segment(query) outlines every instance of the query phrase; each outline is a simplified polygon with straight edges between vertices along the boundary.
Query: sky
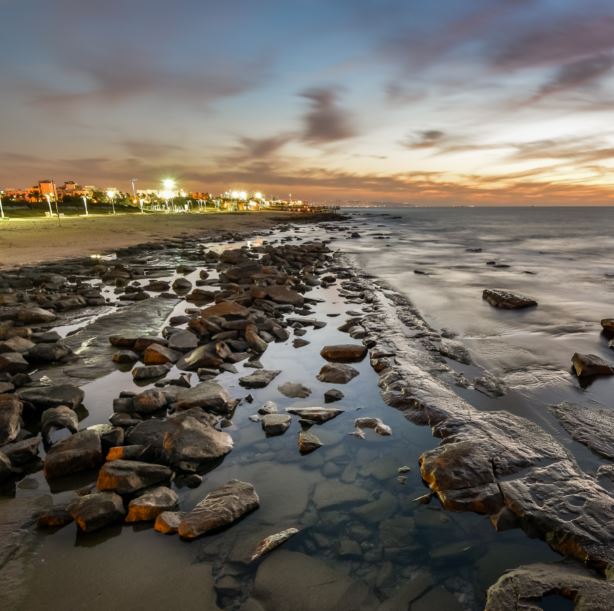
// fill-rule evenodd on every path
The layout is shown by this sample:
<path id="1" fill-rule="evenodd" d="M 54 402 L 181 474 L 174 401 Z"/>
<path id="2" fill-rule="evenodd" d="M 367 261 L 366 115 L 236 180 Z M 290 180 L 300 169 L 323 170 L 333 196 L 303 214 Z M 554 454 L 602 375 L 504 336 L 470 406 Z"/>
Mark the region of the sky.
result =
<path id="1" fill-rule="evenodd" d="M 392 202 L 413 205 L 495 205 L 614 204 L 614 3 L 610 0 L 249 0 L 0 0 L 0 188 L 25 187 L 45 178 L 130 190 L 130 178 L 138 178 L 138 188 L 157 188 L 164 177 L 173 177 L 184 189 L 220 192 L 230 188 L 322 202 Z"/>

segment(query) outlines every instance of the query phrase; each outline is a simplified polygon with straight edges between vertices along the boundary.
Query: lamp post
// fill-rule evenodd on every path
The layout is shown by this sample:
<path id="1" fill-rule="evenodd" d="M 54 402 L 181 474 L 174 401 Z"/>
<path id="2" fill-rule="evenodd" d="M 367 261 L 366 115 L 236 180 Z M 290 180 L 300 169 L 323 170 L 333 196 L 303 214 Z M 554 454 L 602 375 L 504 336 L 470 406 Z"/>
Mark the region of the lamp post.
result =
<path id="1" fill-rule="evenodd" d="M 3 209 L 2 200 L 2 196 L 4 193 L 4 191 L 0 190 L 0 219 L 4 219 L 5 218 Z"/>
<path id="2" fill-rule="evenodd" d="M 49 210 L 49 217 L 51 218 L 53 215 L 51 204 L 50 195 L 46 193 L 45 197 L 47 201 Z"/>
<path id="3" fill-rule="evenodd" d="M 115 193 L 112 189 L 108 189 L 110 190 L 107 190 L 107 195 L 111 202 L 112 206 L 112 214 L 114 214 L 115 216 L 116 211 L 115 213 L 114 199 Z"/>
<path id="4" fill-rule="evenodd" d="M 83 195 L 82 198 L 84 204 L 85 214 L 87 217 L 89 214 L 87 204 L 87 196 Z"/>

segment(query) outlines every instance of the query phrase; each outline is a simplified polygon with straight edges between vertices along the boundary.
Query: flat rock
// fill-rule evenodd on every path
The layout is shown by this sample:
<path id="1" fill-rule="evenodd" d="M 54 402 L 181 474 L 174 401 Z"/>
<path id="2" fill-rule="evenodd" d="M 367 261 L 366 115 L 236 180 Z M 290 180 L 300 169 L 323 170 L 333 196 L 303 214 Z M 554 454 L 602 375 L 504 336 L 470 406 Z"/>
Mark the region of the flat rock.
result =
<path id="1" fill-rule="evenodd" d="M 279 370 L 269 370 L 261 369 L 247 376 L 242 377 L 238 380 L 240 385 L 246 388 L 264 388 L 276 377 L 282 372 Z"/>
<path id="2" fill-rule="evenodd" d="M 328 363 L 322 367 L 316 378 L 322 382 L 338 384 L 344 384 L 350 381 L 360 373 L 354 368 L 346 364 L 338 363 Z"/>
<path id="3" fill-rule="evenodd" d="M 23 401 L 31 404 L 39 410 L 43 410 L 54 407 L 65 405 L 74 410 L 83 402 L 84 392 L 76 386 L 67 384 L 22 388 L 16 393 Z"/>
<path id="4" fill-rule="evenodd" d="M 168 348 L 181 352 L 187 352 L 196 349 L 198 346 L 198 339 L 195 334 L 187 330 L 182 330 L 173 334 L 169 339 Z"/>
<path id="5" fill-rule="evenodd" d="M 11 443 L 2 446 L 1 451 L 10 461 L 13 467 L 20 467 L 37 458 L 39 454 L 40 437 L 36 436 Z"/>
<path id="6" fill-rule="evenodd" d="M 304 455 L 308 454 L 314 451 L 323 445 L 319 438 L 316 435 L 309 431 L 300 431 L 298 437 L 298 444 L 299 452 Z"/>
<path id="7" fill-rule="evenodd" d="M 147 365 L 163 365 L 169 363 L 175 363 L 182 357 L 182 353 L 164 346 L 155 343 L 148 346 L 143 353 L 143 362 Z"/>
<path id="8" fill-rule="evenodd" d="M 299 416 L 300 418 L 314 423 L 321 424 L 336 417 L 343 412 L 343 410 L 334 408 L 314 407 L 291 407 L 285 409 L 288 413 Z"/>
<path id="9" fill-rule="evenodd" d="M 268 298 L 277 303 L 283 304 L 287 304 L 295 306 L 302 306 L 304 302 L 304 298 L 303 295 L 289 288 L 278 285 L 270 286 L 265 288 Z"/>
<path id="10" fill-rule="evenodd" d="M 183 539 L 194 539 L 210 531 L 230 525 L 248 513 L 258 508 L 260 504 L 259 498 L 254 488 L 251 484 L 237 480 L 232 480 L 222 486 L 212 491 L 189 512 L 185 516 L 179 525 L 178 532 Z"/>
<path id="11" fill-rule="evenodd" d="M 264 611 L 285 610 L 300 611 L 347 610 L 377 608 L 377 603 L 364 583 L 355 581 L 343 572 L 328 564 L 323 560 L 302 553 L 280 550 L 261 561 L 257 572 L 252 595 Z"/>
<path id="12" fill-rule="evenodd" d="M 248 309 L 232 301 L 221 301 L 200 311 L 202 318 L 220 317 L 247 318 L 250 313 Z"/>
<path id="13" fill-rule="evenodd" d="M 289 528 L 279 532 L 268 536 L 258 543 L 253 552 L 250 558 L 250 562 L 253 562 L 278 547 L 300 531 L 296 528 Z"/>
<path id="14" fill-rule="evenodd" d="M 610 459 L 614 459 L 614 413 L 612 409 L 590 405 L 582 406 L 569 403 L 563 403 L 551 407 L 552 411 L 572 438 L 586 446 L 596 453 Z"/>
<path id="15" fill-rule="evenodd" d="M 207 345 L 198 347 L 184 355 L 176 364 L 179 369 L 191 371 L 203 368 L 208 368 L 217 369 L 222 365 L 223 361 L 219 356 L 211 351 Z"/>
<path id="16" fill-rule="evenodd" d="M 172 472 L 170 468 L 163 465 L 127 460 L 115 460 L 104 464 L 100 470 L 96 485 L 99 490 L 103 491 L 110 490 L 122 494 L 130 494 L 147 487 L 170 480 Z"/>
<path id="17" fill-rule="evenodd" d="M 9 374 L 14 374 L 26 372 L 30 368 L 30 364 L 24 357 L 22 353 L 14 352 L 7 352 L 0 354 L 0 372 L 5 372 Z"/>
<path id="18" fill-rule="evenodd" d="M 171 511 L 166 511 L 159 514 L 155 519 L 154 530 L 163 534 L 173 534 L 177 532 L 180 524 L 185 514 L 181 512 Z"/>
<path id="19" fill-rule="evenodd" d="M 17 314 L 17 319 L 24 324 L 34 324 L 53 322 L 57 317 L 55 313 L 49 310 L 37 307 L 21 307 Z"/>
<path id="20" fill-rule="evenodd" d="M 98 530 L 110 524 L 119 522 L 123 519 L 125 512 L 122 497 L 113 492 L 98 492 L 79 497 L 70 503 L 67 508 L 69 513 L 82 531 L 87 532 Z"/>
<path id="21" fill-rule="evenodd" d="M 0 446 L 12 442 L 18 437 L 21 427 L 21 417 L 23 405 L 16 395 L 2 394 L 0 397 Z"/>
<path id="22" fill-rule="evenodd" d="M 161 377 L 167 375 L 169 372 L 169 368 L 165 365 L 151 365 L 149 366 L 138 366 L 133 368 L 131 373 L 135 381 L 146 380 Z"/>
<path id="23" fill-rule="evenodd" d="M 74 434 L 70 437 L 59 442 L 50 448 L 44 459 L 44 470 L 47 480 L 91 469 L 97 468 L 103 459 L 100 436 L 96 431 L 85 430 Z"/>
<path id="24" fill-rule="evenodd" d="M 204 381 L 192 388 L 181 390 L 177 393 L 175 400 L 177 411 L 185 410 L 197 407 L 209 412 L 226 416 L 231 415 L 235 406 L 235 402 L 231 399 L 229 394 L 226 389 L 216 382 L 212 381 Z"/>
<path id="25" fill-rule="evenodd" d="M 574 353 L 572 357 L 572 364 L 577 376 L 580 377 L 586 377 L 602 375 L 614 375 L 614 365 L 606 361 L 597 355 L 589 354 Z"/>
<path id="26" fill-rule="evenodd" d="M 534 564 L 522 566 L 507 572 L 493 585 L 489 587 L 485 611 L 534 610 L 542 608 L 540 601 L 545 597 L 557 595 L 568 599 L 575 609 L 584 609 L 594 611 L 611 611 L 614 598 L 614 583 L 598 577 L 588 569 L 581 566 L 558 563 L 556 564 Z"/>
<path id="27" fill-rule="evenodd" d="M 348 363 L 353 362 L 358 362 L 363 360 L 367 353 L 367 348 L 361 344 L 345 344 L 341 345 L 331 345 L 323 347 L 320 353 L 322 357 L 329 361 L 334 362 Z"/>
<path id="28" fill-rule="evenodd" d="M 287 382 L 277 387 L 279 391 L 285 396 L 291 398 L 304 398 L 308 397 L 311 393 L 311 389 L 299 383 Z"/>
<path id="29" fill-rule="evenodd" d="M 483 299 L 496 308 L 505 309 L 519 309 L 537 306 L 537 302 L 532 298 L 500 289 L 485 289 L 482 295 Z"/>
<path id="30" fill-rule="evenodd" d="M 353 485 L 327 479 L 319 482 L 315 488 L 313 496 L 313 501 L 320 511 L 348 504 L 358 504 L 367 502 L 369 498 L 368 492 L 363 488 Z"/>
<path id="31" fill-rule="evenodd" d="M 176 492 L 165 486 L 160 486 L 130 501 L 126 518 L 126 522 L 130 523 L 132 522 L 151 521 L 155 520 L 162 512 L 175 510 L 179 500 Z"/>
<path id="32" fill-rule="evenodd" d="M 284 414 L 266 414 L 262 416 L 261 421 L 262 428 L 268 436 L 282 435 L 289 427 L 291 422 L 291 416 Z"/>
<path id="33" fill-rule="evenodd" d="M 166 407 L 167 403 L 167 397 L 159 388 L 150 388 L 135 396 L 132 401 L 132 412 L 142 415 L 149 415 L 158 412 Z"/>

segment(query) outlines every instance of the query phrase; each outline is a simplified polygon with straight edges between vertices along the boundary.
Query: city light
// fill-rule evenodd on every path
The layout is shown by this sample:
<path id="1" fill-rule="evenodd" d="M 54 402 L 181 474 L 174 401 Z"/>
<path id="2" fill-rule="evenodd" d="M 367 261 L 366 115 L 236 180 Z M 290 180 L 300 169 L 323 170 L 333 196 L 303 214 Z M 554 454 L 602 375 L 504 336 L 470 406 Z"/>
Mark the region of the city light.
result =
<path id="1" fill-rule="evenodd" d="M 165 191 L 171 191 L 175 188 L 176 184 L 174 179 L 168 178 L 162 180 L 163 187 Z"/>
<path id="2" fill-rule="evenodd" d="M 263 194 L 260 192 L 256 192 L 254 195 L 255 198 L 258 199 L 263 199 Z"/>

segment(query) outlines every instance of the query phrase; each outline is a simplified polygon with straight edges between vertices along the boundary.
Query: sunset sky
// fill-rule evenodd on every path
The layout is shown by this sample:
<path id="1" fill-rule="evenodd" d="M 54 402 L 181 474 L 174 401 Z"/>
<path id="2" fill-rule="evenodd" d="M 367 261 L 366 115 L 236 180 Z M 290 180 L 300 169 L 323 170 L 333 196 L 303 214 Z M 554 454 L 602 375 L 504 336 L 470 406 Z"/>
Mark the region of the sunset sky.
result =
<path id="1" fill-rule="evenodd" d="M 415 204 L 614 204 L 614 3 L 610 0 L 293 0 L 163 0 L 0 0 L 2 27 L 0 37 L 1 115 L 0 188 L 27 186 L 45 178 L 129 189 L 129 178 L 137 177 L 141 188 L 155 188 L 165 176 L 175 177 L 181 186 L 217 192 L 232 187 L 322 201 L 385 201 Z"/>

